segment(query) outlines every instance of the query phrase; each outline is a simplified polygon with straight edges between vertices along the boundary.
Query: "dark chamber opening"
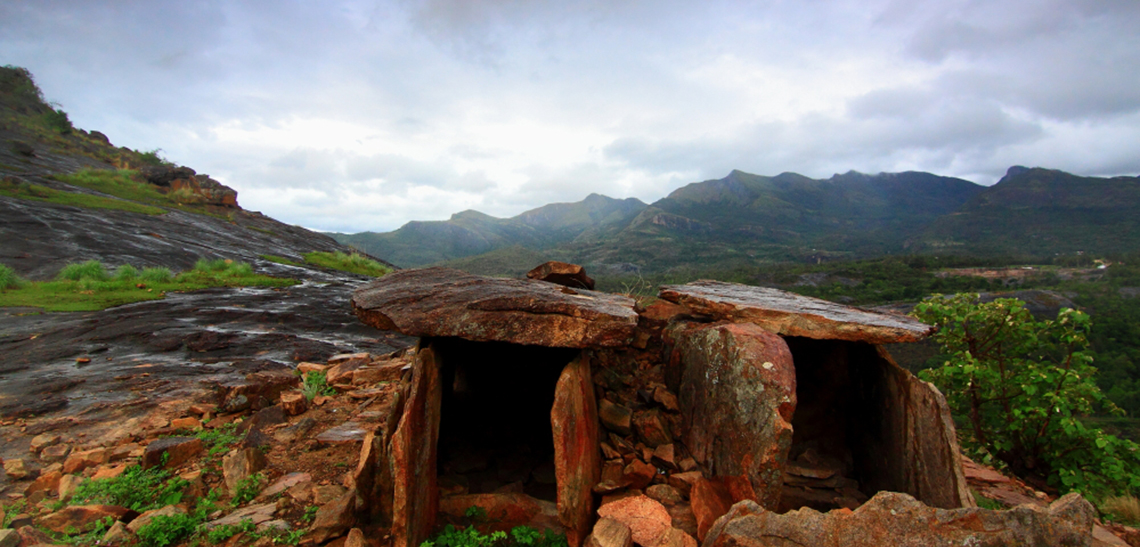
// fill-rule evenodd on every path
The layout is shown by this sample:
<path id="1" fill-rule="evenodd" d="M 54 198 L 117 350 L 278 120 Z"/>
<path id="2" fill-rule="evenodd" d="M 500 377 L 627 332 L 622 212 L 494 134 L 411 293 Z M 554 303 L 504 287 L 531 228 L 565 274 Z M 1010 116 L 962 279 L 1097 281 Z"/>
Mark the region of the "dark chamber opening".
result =
<path id="1" fill-rule="evenodd" d="M 807 506 L 822 511 L 843 507 L 856 508 L 876 492 L 883 472 L 872 449 L 879 425 L 876 408 L 881 402 L 867 395 L 868 382 L 874 383 L 877 375 L 872 372 L 876 368 L 873 346 L 861 343 L 786 336 L 796 370 L 797 405 L 792 422 L 794 433 L 786 470 L 780 512 Z"/>
<path id="2" fill-rule="evenodd" d="M 443 494 L 454 493 L 522 492 L 539 499 L 556 501 L 557 493 L 553 461 L 554 447 L 550 418 L 557 381 L 564 367 L 578 355 L 578 349 L 538 347 L 496 342 L 475 342 L 454 338 L 434 339 L 432 343 L 439 359 L 442 386 L 438 451 L 438 473 Z"/>

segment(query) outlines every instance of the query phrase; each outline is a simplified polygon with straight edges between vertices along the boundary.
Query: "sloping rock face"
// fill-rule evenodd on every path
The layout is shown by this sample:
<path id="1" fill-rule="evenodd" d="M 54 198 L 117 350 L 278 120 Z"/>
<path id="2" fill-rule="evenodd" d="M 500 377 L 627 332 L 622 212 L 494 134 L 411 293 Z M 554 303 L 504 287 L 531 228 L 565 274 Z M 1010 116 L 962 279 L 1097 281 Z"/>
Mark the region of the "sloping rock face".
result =
<path id="1" fill-rule="evenodd" d="M 879 547 L 885 545 L 903 547 L 923 547 L 935 545 L 1068 547 L 1089 545 L 1095 511 L 1091 504 L 1075 493 L 1062 497 L 1047 508 L 1025 505 L 1004 511 L 971 508 L 947 510 L 927 507 L 905 493 L 881 492 L 855 511 L 839 510 L 823 513 L 807 508 L 780 515 L 747 501 L 738 503 L 712 527 L 703 547 L 756 547 L 809 545 L 813 547 Z"/>
<path id="2" fill-rule="evenodd" d="M 908 317 L 880 314 L 774 289 L 714 281 L 701 280 L 684 285 L 664 286 L 660 294 L 661 298 L 687 307 L 695 312 L 711 316 L 716 319 L 756 324 L 771 332 L 786 336 L 866 342 L 876 344 L 912 342 L 920 340 L 932 332 L 932 327 Z"/>
<path id="3" fill-rule="evenodd" d="M 622 347 L 631 344 L 638 318 L 633 300 L 623 296 L 569 288 L 541 281 L 489 278 L 444 268 L 428 268 L 391 273 L 357 290 L 352 300 L 353 309 L 363 322 L 382 330 L 395 330 L 408 335 L 423 337 L 458 337 L 474 341 L 498 341 L 550 347 L 592 348 Z"/>
<path id="4" fill-rule="evenodd" d="M 783 469 L 793 438 L 792 419 L 796 406 L 796 373 L 790 349 L 781 337 L 752 324 L 729 324 L 678 330 L 673 336 L 684 367 L 679 396 L 686 445 L 694 458 L 716 477 L 742 477 L 750 483 L 757 503 L 773 509 L 779 503 Z"/>

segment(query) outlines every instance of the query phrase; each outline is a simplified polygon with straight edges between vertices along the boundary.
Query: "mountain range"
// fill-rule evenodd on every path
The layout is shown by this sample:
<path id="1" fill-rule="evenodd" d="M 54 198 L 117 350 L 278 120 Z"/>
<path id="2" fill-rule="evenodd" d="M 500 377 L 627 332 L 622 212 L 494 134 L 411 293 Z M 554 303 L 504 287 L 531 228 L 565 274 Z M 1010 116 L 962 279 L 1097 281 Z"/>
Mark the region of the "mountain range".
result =
<path id="1" fill-rule="evenodd" d="M 723 178 L 692 183 L 649 205 L 633 198 L 620 200 L 593 193 L 581 202 L 550 204 L 504 220 L 474 211 L 459 212 L 446 221 L 411 222 L 397 230 L 385 233 L 331 234 L 337 240 L 406 268 L 439 263 L 462 265 L 480 259 L 510 273 L 541 258 L 578 262 L 602 273 L 690 271 L 770 262 L 827 260 L 897 254 L 940 254 L 1011 255 L 1037 258 L 1081 252 L 1100 253 L 1128 252 L 1140 246 L 1140 177 L 1086 178 L 1055 170 L 1013 166 L 997 184 L 987 187 L 962 179 L 921 172 L 866 174 L 853 171 L 818 180 L 790 172 L 771 177 L 733 171 Z"/>

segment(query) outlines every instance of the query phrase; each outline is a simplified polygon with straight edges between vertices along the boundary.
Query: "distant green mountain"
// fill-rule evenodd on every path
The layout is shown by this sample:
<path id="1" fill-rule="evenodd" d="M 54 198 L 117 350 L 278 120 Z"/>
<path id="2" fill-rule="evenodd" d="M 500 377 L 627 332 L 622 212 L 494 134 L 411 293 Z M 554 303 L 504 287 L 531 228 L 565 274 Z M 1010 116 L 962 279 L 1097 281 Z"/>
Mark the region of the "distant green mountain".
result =
<path id="1" fill-rule="evenodd" d="M 998 183 L 975 196 L 954 212 L 937 219 L 924 231 L 911 248 L 916 251 L 980 254 L 1000 254 L 1019 253 L 1032 256 L 1047 256 L 1085 252 L 1102 254 L 1132 252 L 1140 248 L 1140 177 L 1117 177 L 1109 178 L 1083 177 L 1056 170 L 1015 166 Z"/>
<path id="2" fill-rule="evenodd" d="M 370 254 L 382 257 L 400 267 L 413 267 L 476 255 L 517 245 L 538 251 L 577 240 L 603 238 L 618 231 L 647 206 L 635 197 L 621 200 L 593 194 L 580 202 L 550 204 L 507 219 L 501 219 L 471 210 L 455 214 L 447 221 L 413 221 L 392 232 L 383 233 L 331 234 L 338 242 L 356 247 Z"/>

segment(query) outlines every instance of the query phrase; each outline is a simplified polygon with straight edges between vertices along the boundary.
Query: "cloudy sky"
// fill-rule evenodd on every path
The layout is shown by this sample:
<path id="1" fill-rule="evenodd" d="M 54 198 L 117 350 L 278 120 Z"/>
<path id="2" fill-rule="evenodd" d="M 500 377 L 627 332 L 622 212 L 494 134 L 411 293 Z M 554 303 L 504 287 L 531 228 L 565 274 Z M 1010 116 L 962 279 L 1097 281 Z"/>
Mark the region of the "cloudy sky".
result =
<path id="1" fill-rule="evenodd" d="M 104 131 L 116 145 L 154 150 L 236 188 L 243 206 L 304 227 L 348 232 L 393 230 L 409 220 L 443 219 L 469 207 L 504 218 L 550 202 L 579 201 L 592 192 L 652 201 L 689 182 L 724 177 L 732 168 L 766 176 L 791 171 L 818 178 L 850 170 L 865 172 L 923 170 L 992 185 L 1010 165 L 1047 166 L 1086 175 L 1140 174 L 1140 2 L 1133 0 L 775 0 L 760 2 L 441 0 L 409 1 L 97 1 L 0 0 L 0 63 L 29 67 L 48 98 L 61 104 L 78 127 Z"/>

